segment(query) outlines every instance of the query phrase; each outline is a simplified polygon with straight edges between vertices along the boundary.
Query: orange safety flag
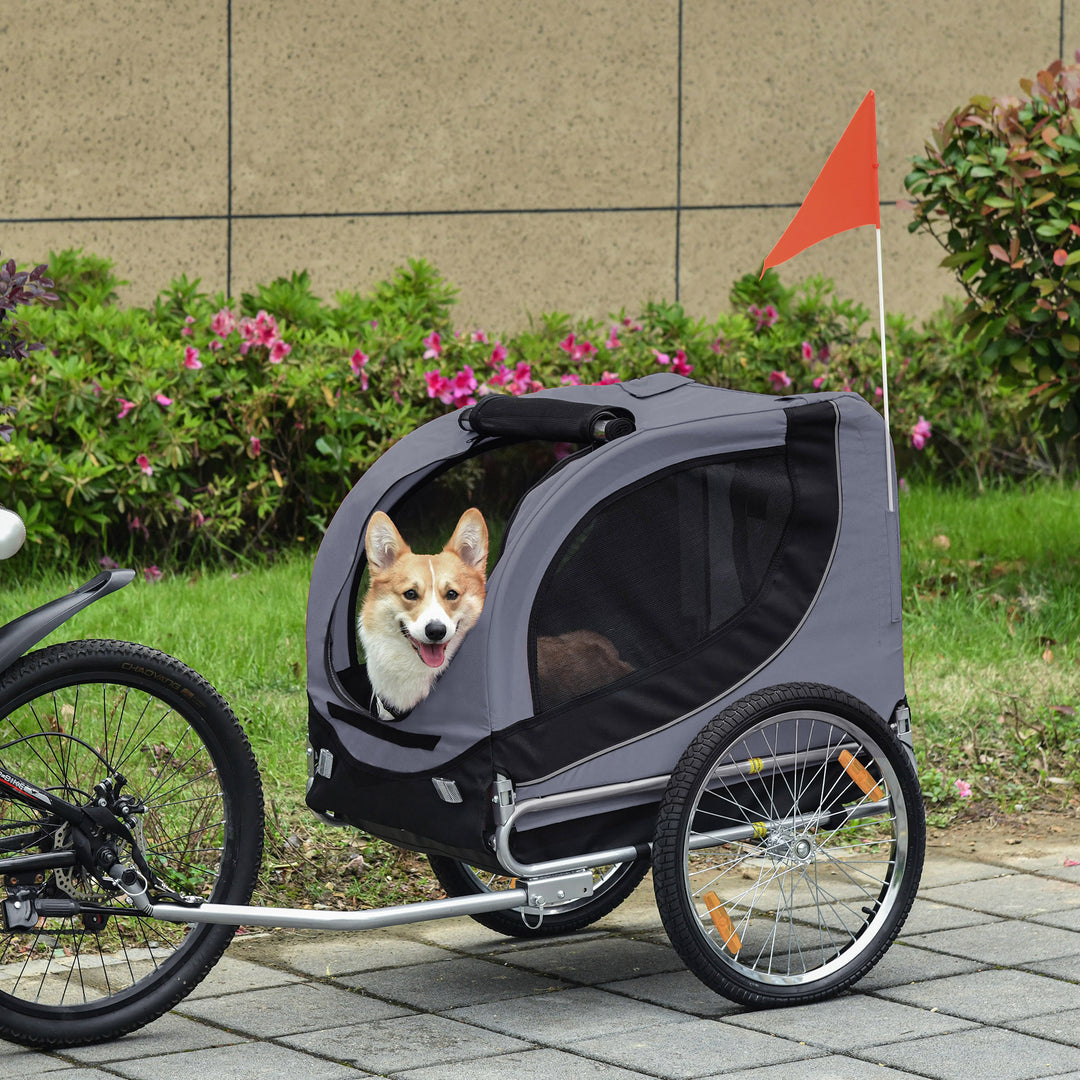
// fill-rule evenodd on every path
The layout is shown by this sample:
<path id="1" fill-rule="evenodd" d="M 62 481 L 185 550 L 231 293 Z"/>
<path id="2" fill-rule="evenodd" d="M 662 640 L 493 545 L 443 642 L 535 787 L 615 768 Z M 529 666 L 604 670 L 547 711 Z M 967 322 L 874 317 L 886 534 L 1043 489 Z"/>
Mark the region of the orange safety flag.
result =
<path id="1" fill-rule="evenodd" d="M 843 231 L 870 224 L 880 229 L 880 219 L 875 102 L 872 89 L 866 95 L 825 164 L 793 220 L 765 260 L 762 270 L 779 265 L 813 244 Z"/>

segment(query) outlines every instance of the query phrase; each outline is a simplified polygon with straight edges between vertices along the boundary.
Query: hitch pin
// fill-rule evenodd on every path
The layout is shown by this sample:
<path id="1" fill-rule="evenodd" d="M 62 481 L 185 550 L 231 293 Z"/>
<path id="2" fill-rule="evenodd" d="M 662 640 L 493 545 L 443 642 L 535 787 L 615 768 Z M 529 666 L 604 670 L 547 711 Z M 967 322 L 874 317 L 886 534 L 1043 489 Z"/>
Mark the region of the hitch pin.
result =
<path id="1" fill-rule="evenodd" d="M 109 875 L 129 897 L 137 910 L 143 914 L 153 914 L 153 908 L 147 895 L 147 883 L 140 873 L 133 867 L 117 863 L 109 870 Z"/>

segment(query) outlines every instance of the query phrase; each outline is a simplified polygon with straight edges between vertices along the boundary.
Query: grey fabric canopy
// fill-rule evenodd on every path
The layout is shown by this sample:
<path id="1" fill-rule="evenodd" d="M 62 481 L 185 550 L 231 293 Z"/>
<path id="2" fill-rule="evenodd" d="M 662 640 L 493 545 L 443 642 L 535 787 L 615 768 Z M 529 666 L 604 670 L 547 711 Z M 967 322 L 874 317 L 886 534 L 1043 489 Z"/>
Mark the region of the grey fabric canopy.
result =
<path id="1" fill-rule="evenodd" d="M 726 705 L 757 689 L 788 682 L 817 682 L 847 691 L 888 719 L 904 699 L 898 520 L 887 508 L 884 422 L 858 395 L 833 393 L 780 397 L 725 390 L 662 374 L 620 384 L 552 390 L 496 403 L 480 434 L 460 412 L 436 418 L 393 446 L 357 483 L 330 524 L 314 564 L 307 613 L 309 732 L 315 767 L 307 798 L 312 808 L 418 850 L 490 862 L 491 784 L 497 772 L 512 779 L 520 800 L 668 774 L 697 732 Z M 618 417 L 617 437 L 586 444 L 521 495 L 490 578 L 484 612 L 431 694 L 399 724 L 375 718 L 354 634 L 366 522 L 374 510 L 393 510 L 453 464 L 550 431 L 538 411 L 576 410 L 589 426 L 598 415 Z M 606 800 L 560 826 L 560 815 L 535 815 L 534 852 L 543 855 L 593 826 L 596 841 L 638 842 L 650 834 L 649 800 Z M 546 660 L 553 645 L 577 649 L 574 675 Z M 445 802 L 448 781 L 460 802 Z"/>

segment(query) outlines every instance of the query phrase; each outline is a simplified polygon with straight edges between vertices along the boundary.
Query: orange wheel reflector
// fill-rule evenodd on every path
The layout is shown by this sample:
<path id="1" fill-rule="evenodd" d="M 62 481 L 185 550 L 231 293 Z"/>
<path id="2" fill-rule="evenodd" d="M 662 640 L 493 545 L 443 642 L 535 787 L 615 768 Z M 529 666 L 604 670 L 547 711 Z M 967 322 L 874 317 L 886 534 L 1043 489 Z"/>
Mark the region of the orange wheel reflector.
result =
<path id="1" fill-rule="evenodd" d="M 861 763 L 845 749 L 840 753 L 839 758 L 840 763 L 853 782 L 868 796 L 875 801 L 882 801 L 885 797 L 884 792 Z"/>
<path id="2" fill-rule="evenodd" d="M 715 893 L 711 891 L 704 893 L 703 898 L 707 906 L 708 913 L 722 939 L 724 944 L 728 951 L 735 955 L 741 950 L 741 941 L 726 910 Z"/>

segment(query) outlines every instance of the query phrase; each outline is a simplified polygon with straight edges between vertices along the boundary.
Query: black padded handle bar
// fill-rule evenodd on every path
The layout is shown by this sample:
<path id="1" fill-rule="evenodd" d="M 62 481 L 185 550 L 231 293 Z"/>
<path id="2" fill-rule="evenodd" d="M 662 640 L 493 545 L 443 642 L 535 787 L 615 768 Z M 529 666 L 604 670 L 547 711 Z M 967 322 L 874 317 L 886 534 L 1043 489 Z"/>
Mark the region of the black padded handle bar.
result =
<path id="1" fill-rule="evenodd" d="M 588 443 L 606 441 L 632 433 L 635 429 L 634 415 L 628 410 L 617 406 L 600 406 L 548 397 L 491 395 L 483 398 L 474 406 L 464 409 L 459 417 L 460 425 L 481 435 L 519 439 L 536 439 L 554 442 Z"/>

